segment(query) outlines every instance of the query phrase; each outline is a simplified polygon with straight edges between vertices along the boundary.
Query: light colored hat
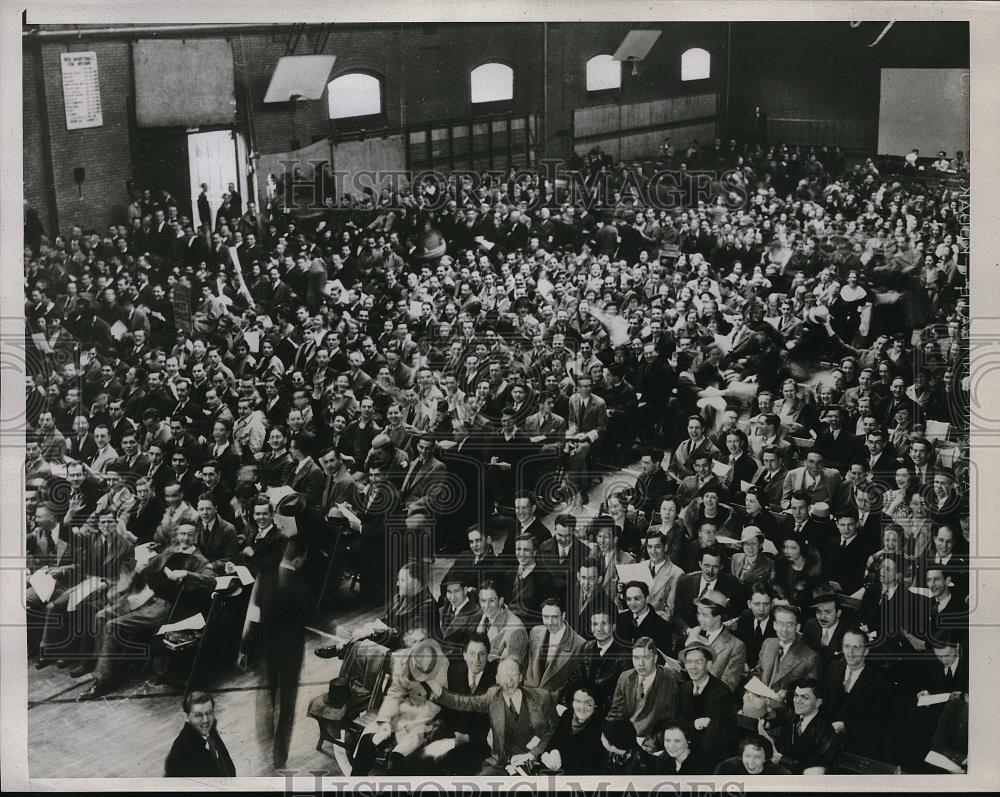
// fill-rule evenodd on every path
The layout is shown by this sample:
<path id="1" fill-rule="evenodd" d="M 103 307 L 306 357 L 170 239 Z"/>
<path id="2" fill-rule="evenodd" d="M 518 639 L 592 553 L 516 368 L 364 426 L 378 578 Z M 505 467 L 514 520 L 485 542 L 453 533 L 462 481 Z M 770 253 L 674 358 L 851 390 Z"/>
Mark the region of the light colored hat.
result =
<path id="1" fill-rule="evenodd" d="M 771 689 L 757 677 L 752 677 L 746 684 L 744 688 L 749 693 L 774 700 L 781 700 L 775 691 Z"/>
<path id="2" fill-rule="evenodd" d="M 741 544 L 755 539 L 759 540 L 764 538 L 764 534 L 760 528 L 755 526 L 748 526 L 743 529 L 740 540 Z"/>
<path id="3" fill-rule="evenodd" d="M 729 602 L 729 598 L 721 592 L 713 589 L 708 591 L 703 595 L 694 601 L 695 605 L 705 606 L 715 608 L 724 612 L 728 610 Z"/>
<path id="4" fill-rule="evenodd" d="M 680 662 L 684 663 L 687 653 L 694 650 L 702 652 L 708 662 L 713 662 L 715 657 L 715 651 L 704 642 L 697 639 L 693 639 L 686 644 L 684 648 L 680 650 L 677 657 Z"/>
<path id="5" fill-rule="evenodd" d="M 831 511 L 829 504 L 823 502 L 819 502 L 812 505 L 810 512 L 813 517 L 825 520 L 829 519 Z"/>
<path id="6" fill-rule="evenodd" d="M 407 661 L 408 670 L 411 678 L 418 682 L 425 682 L 435 680 L 440 680 L 442 673 L 447 669 L 448 663 L 440 644 L 432 638 L 427 638 L 417 643 L 410 649 Z"/>

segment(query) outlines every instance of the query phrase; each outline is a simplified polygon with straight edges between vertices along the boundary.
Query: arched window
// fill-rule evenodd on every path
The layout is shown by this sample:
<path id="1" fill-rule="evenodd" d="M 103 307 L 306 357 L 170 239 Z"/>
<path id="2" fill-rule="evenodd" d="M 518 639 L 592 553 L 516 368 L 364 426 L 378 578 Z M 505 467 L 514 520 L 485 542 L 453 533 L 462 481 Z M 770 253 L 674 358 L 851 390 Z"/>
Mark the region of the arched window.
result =
<path id="1" fill-rule="evenodd" d="M 603 54 L 595 56 L 586 62 L 586 83 L 587 91 L 598 91 L 618 89 L 621 85 L 621 62 L 614 60 L 612 56 L 607 54 Z"/>
<path id="2" fill-rule="evenodd" d="M 478 67 L 471 72 L 471 103 L 486 103 L 513 100 L 514 73 L 512 68 L 500 63 L 488 63 Z"/>
<path id="3" fill-rule="evenodd" d="M 334 119 L 344 119 L 376 115 L 382 113 L 382 94 L 381 81 L 376 77 L 363 73 L 347 73 L 336 78 L 328 84 L 329 118 Z"/>
<path id="4" fill-rule="evenodd" d="M 681 67 L 681 81 L 687 81 L 705 79 L 711 77 L 711 56 L 708 51 L 700 48 L 693 48 L 686 51 L 682 54 Z"/>

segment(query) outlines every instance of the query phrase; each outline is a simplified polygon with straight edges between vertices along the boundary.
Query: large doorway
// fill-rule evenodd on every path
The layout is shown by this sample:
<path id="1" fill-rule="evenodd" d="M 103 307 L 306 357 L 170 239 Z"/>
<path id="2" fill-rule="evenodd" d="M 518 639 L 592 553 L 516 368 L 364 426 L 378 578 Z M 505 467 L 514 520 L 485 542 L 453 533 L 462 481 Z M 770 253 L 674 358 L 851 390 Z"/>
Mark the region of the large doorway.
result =
<path id="1" fill-rule="evenodd" d="M 248 192 L 241 176 L 238 135 L 230 129 L 213 131 L 189 133 L 187 139 L 191 203 L 195 225 L 199 224 L 197 213 L 197 200 L 202 182 L 208 185 L 207 193 L 212 214 L 211 223 L 214 230 L 217 212 L 222 203 L 222 194 L 228 191 L 229 183 L 234 183 L 242 198 L 245 211 Z"/>

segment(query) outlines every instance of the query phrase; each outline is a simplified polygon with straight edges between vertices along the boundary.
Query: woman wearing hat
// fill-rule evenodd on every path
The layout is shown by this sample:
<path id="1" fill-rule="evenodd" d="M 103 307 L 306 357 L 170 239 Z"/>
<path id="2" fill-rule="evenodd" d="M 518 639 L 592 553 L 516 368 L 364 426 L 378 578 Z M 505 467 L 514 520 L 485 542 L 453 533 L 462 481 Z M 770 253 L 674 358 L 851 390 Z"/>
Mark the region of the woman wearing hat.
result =
<path id="1" fill-rule="evenodd" d="M 745 588 L 759 580 L 771 582 L 773 575 L 773 561 L 770 555 L 763 552 L 762 547 L 764 540 L 764 535 L 760 528 L 753 526 L 748 526 L 743 529 L 740 539 L 740 552 L 734 554 L 730 563 L 731 571 Z"/>

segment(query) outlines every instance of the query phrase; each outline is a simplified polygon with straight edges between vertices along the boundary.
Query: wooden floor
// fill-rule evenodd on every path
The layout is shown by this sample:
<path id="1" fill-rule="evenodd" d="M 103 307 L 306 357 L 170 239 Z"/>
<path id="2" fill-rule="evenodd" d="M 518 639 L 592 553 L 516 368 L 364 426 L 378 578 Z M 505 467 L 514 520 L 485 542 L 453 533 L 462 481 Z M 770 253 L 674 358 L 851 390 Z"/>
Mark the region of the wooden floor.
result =
<path id="1" fill-rule="evenodd" d="M 103 700 L 80 703 L 75 699 L 91 684 L 91 676 L 75 679 L 53 665 L 39 672 L 28 662 L 28 759 L 30 776 L 42 778 L 131 777 L 161 777 L 166 753 L 183 724 L 179 689 L 133 678 Z M 271 761 L 270 739 L 258 740 L 256 726 L 257 703 L 265 679 L 260 673 L 244 672 L 234 670 L 214 692 L 217 699 L 216 716 L 220 732 L 230 752 L 239 776 L 276 777 Z M 330 622 L 309 627 L 296 710 L 296 718 L 286 769 L 305 772 L 325 771 L 332 777 L 345 774 L 346 759 L 333 745 L 325 744 L 325 752 L 315 751 L 318 735 L 316 722 L 305 716 L 310 699 L 326 692 L 328 681 L 338 673 L 340 660 L 323 660 L 311 654 L 316 647 L 325 644 L 334 623 Z M 340 590 L 341 608 L 335 611 L 338 632 L 348 631 L 375 618 L 375 610 L 360 607 L 345 583 Z M 631 469 L 606 476 L 586 506 L 569 508 L 577 516 L 593 516 L 608 490 L 633 485 L 638 472 Z M 436 585 L 454 559 L 443 557 L 436 560 L 431 584 Z M 551 528 L 552 514 L 545 520 Z"/>

